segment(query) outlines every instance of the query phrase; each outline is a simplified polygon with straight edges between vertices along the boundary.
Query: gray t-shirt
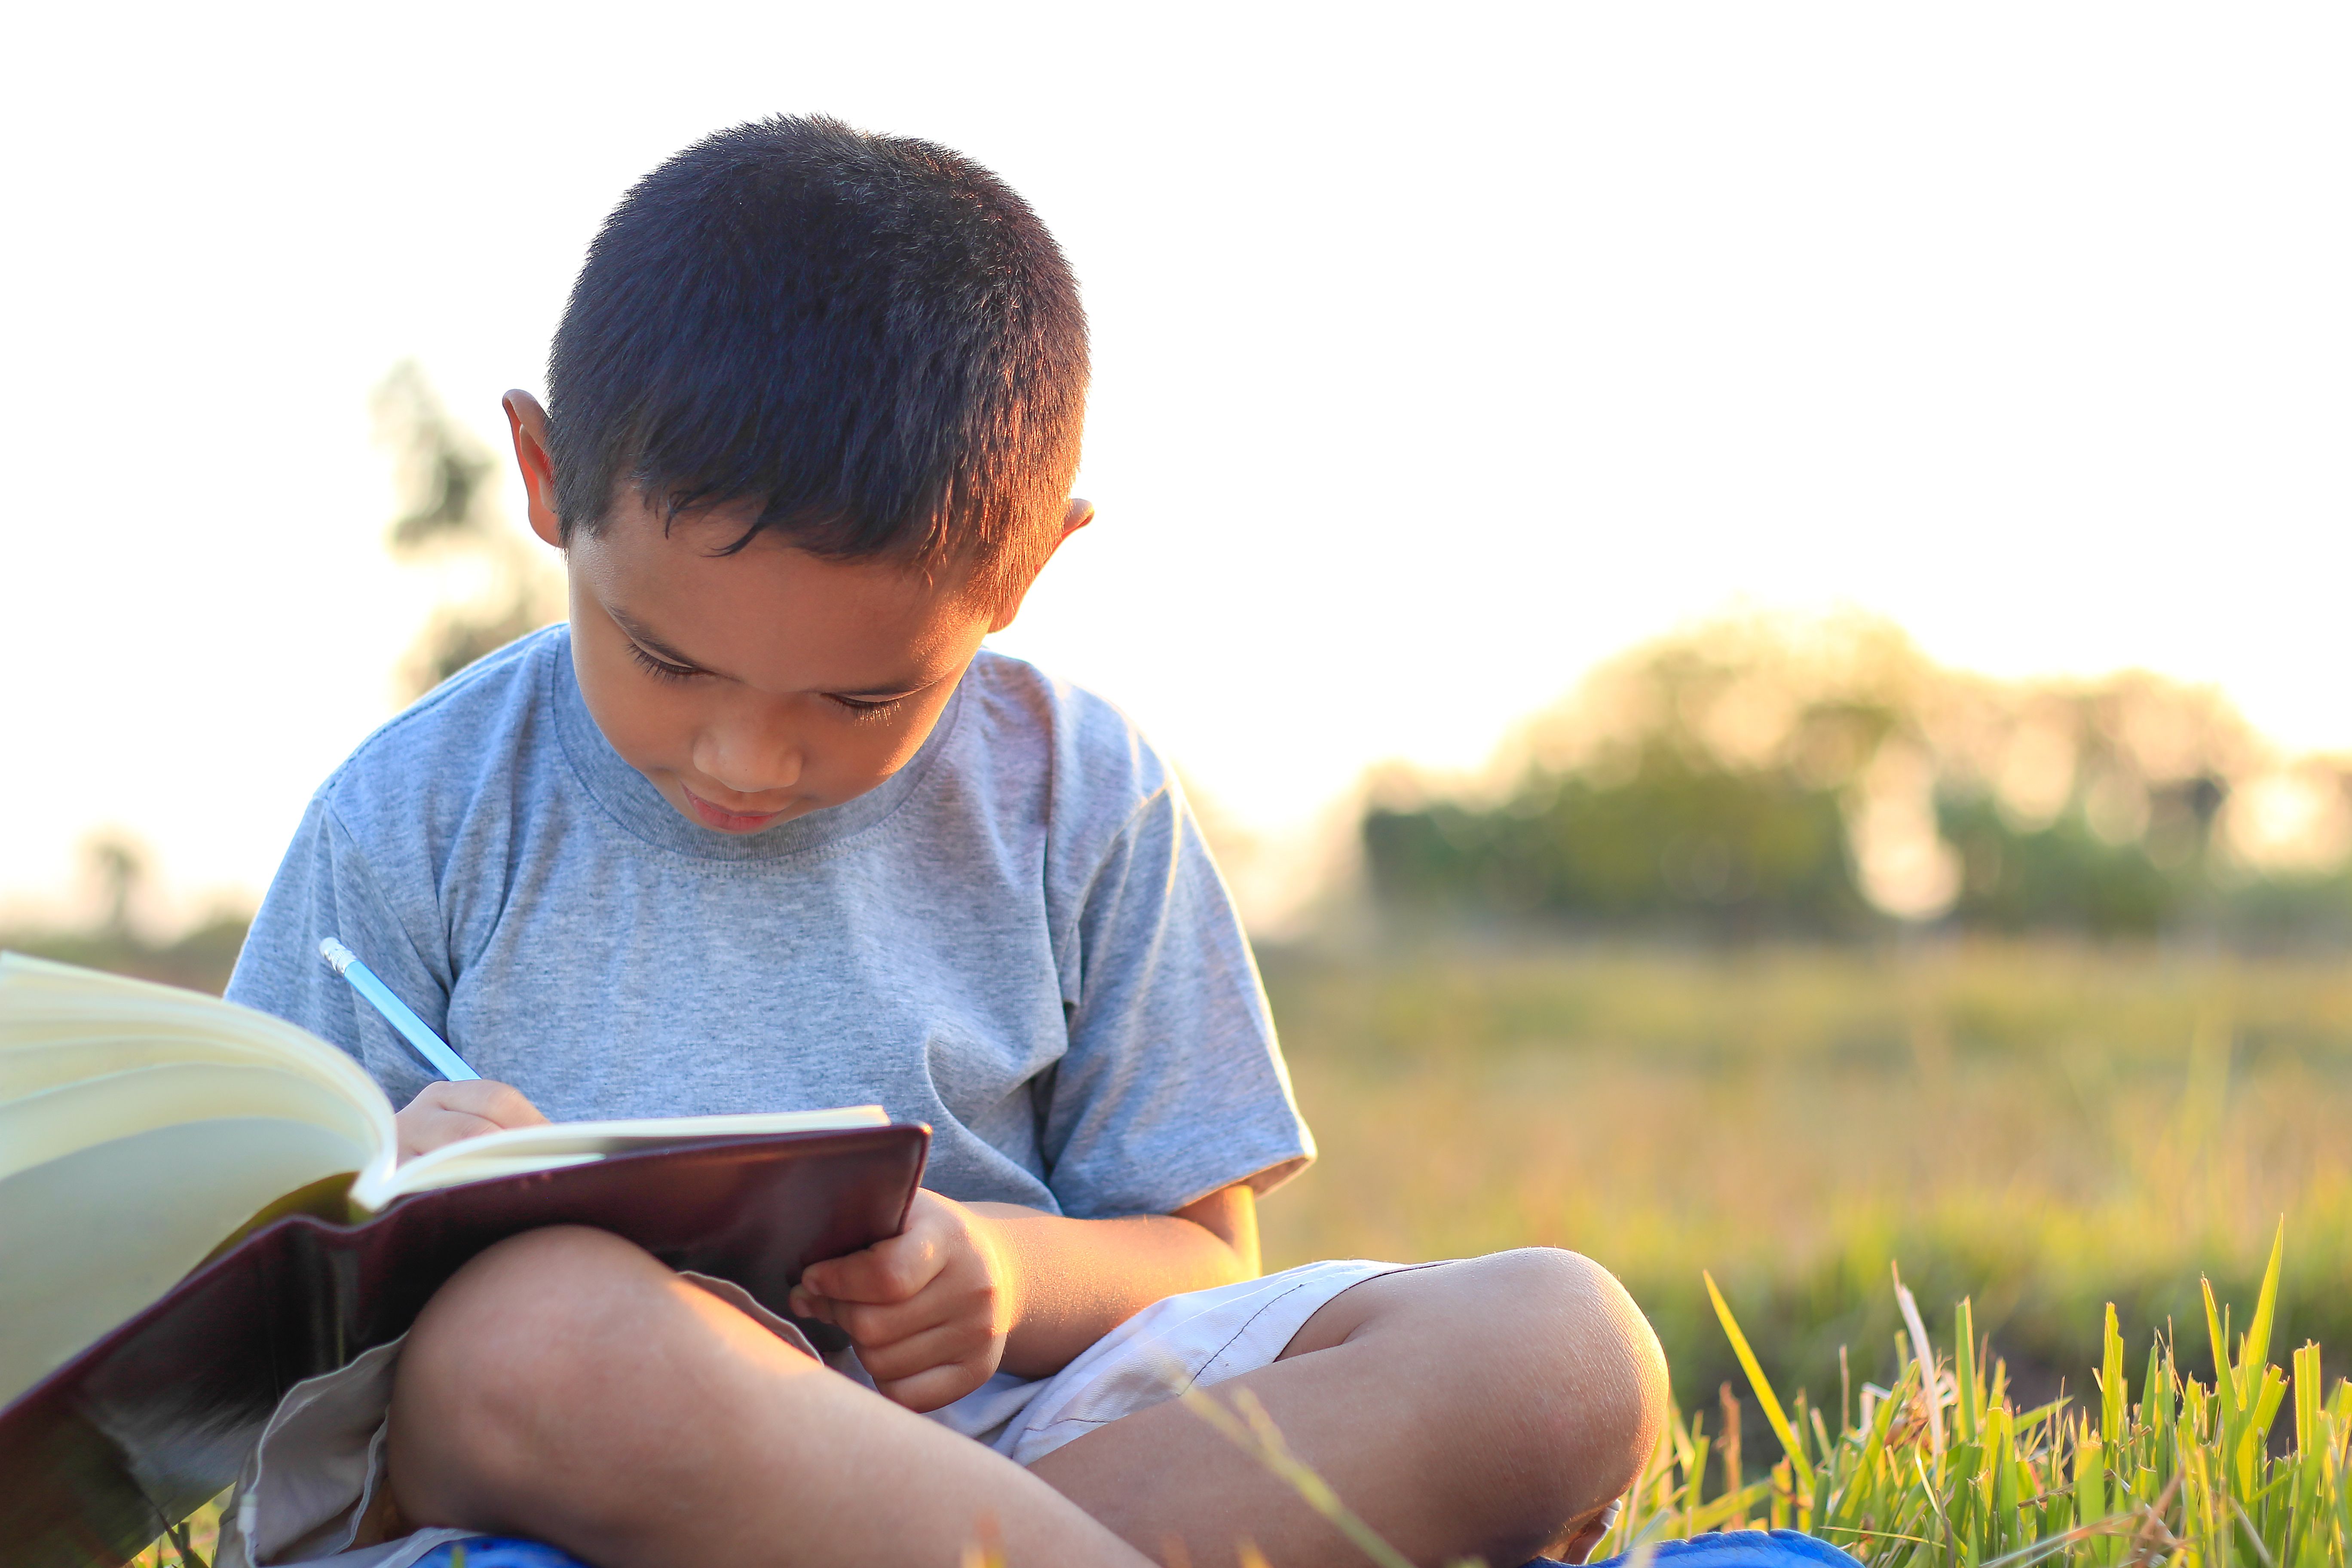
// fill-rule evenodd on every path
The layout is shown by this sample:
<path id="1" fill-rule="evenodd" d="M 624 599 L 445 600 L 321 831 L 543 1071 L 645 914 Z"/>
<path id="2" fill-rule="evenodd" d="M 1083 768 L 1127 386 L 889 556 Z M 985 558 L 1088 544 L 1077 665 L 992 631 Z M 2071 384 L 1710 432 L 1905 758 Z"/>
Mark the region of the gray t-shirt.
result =
<path id="1" fill-rule="evenodd" d="M 1240 1179 L 1267 1191 L 1312 1158 L 1247 943 L 1173 773 L 1115 709 L 1017 660 L 982 651 L 914 760 L 868 795 L 748 837 L 726 836 L 687 821 L 604 740 L 579 695 L 565 626 L 529 637 L 461 673 L 371 736 L 315 795 L 247 941 L 227 996 L 299 1024 L 352 1053 L 402 1105 L 434 1076 L 316 953 L 320 937 L 338 935 L 485 1077 L 513 1083 L 552 1120 L 772 1110 L 873 1102 L 936 1130 L 926 1184 L 953 1198 L 1015 1202 L 1081 1217 L 1168 1212 Z"/>

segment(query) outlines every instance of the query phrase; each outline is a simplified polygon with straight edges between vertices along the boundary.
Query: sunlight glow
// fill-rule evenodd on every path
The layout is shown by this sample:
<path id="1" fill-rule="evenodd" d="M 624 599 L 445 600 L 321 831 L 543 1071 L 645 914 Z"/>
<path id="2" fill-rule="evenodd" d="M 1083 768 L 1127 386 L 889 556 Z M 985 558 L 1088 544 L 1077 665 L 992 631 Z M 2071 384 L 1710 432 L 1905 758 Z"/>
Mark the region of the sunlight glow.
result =
<path id="1" fill-rule="evenodd" d="M 310 792 L 392 707 L 395 667 L 437 586 L 387 557 L 391 457 L 370 444 L 369 391 L 407 357 L 496 450 L 499 393 L 538 384 L 547 339 L 588 236 L 627 182 L 699 133 L 761 112 L 814 109 L 950 142 L 999 169 L 1062 235 L 1088 295 L 1097 360 L 1083 491 L 1101 506 L 998 644 L 1113 696 L 1271 858 L 1246 871 L 1273 908 L 1318 876 L 1372 765 L 1468 770 L 1609 655 L 1728 606 L 1863 607 L 1900 623 L 1939 664 L 2011 677 L 2144 667 L 2219 688 L 2287 751 L 2352 747 L 2341 679 L 2342 584 L 2352 578 L 2352 217 L 2337 199 L 2352 164 L 2352 17 L 2319 5 L 2221 11 L 2137 6 L 1491 8 L 1462 13 L 1195 6 L 1182 21 L 1064 5 L 807 11 L 707 3 L 663 30 L 614 5 L 544 17 L 428 3 L 401 9 L 43 12 L 21 25 L 22 80 L 1 107 L 20 237 L 0 258 L 16 312 L 0 437 L 23 490 L 7 515 L 0 602 L 12 763 L 0 780 L 0 910 L 77 899 L 76 844 L 110 824 L 148 842 L 170 882 L 170 917 L 258 893 Z M 2321 833 L 2327 813 L 2248 806 L 2247 845 Z M 2002 799 L 2030 816 L 2055 788 L 2022 754 Z M 1725 710 L 1726 741 L 1771 719 Z"/>

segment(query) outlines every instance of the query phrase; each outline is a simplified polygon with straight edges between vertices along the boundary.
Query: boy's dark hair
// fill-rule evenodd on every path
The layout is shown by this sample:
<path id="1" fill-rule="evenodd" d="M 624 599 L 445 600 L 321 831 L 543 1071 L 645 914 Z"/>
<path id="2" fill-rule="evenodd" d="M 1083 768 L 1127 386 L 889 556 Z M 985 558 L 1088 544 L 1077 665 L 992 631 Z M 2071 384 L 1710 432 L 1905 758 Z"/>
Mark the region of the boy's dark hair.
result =
<path id="1" fill-rule="evenodd" d="M 894 559 L 927 568 L 968 564 L 982 592 L 1018 593 L 1052 549 L 1076 467 L 1087 367 L 1087 329 L 1073 275 L 1052 237 L 1022 198 L 977 163 L 928 142 L 860 132 L 831 118 L 777 117 L 721 131 L 671 158 L 632 187 L 593 240 L 552 343 L 549 372 L 549 428 L 563 532 L 600 528 L 621 482 L 636 487 L 670 516 L 730 501 L 758 501 L 757 518 L 729 550 L 772 528 L 799 547 L 830 559 Z"/>

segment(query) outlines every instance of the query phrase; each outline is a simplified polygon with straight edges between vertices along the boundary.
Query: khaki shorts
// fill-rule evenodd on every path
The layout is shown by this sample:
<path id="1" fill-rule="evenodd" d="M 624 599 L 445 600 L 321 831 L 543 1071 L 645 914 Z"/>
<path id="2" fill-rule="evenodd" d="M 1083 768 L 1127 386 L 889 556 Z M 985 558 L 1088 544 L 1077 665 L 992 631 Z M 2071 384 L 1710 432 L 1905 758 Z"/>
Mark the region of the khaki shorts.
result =
<path id="1" fill-rule="evenodd" d="M 1167 1298 L 1130 1318 L 1049 1379 L 1022 1380 L 1003 1374 L 930 1416 L 1025 1466 L 1100 1426 L 1179 1395 L 1270 1364 L 1316 1310 L 1361 1280 L 1418 1266 L 1356 1260 L 1317 1263 L 1233 1285 Z M 372 1542 L 368 1524 L 383 1485 L 386 1416 L 401 1341 L 369 1350 L 342 1369 L 299 1383 L 284 1396 L 246 1462 L 221 1534 L 218 1568 L 268 1568 L 292 1563 L 332 1563 L 337 1568 L 405 1568 L 438 1545 L 478 1532 L 438 1527 Z M 816 1360 L 825 1360 L 793 1324 L 761 1308 L 733 1284 L 689 1273 L 683 1277 L 737 1307 Z M 871 1385 L 853 1358 L 845 1354 L 826 1363 Z"/>

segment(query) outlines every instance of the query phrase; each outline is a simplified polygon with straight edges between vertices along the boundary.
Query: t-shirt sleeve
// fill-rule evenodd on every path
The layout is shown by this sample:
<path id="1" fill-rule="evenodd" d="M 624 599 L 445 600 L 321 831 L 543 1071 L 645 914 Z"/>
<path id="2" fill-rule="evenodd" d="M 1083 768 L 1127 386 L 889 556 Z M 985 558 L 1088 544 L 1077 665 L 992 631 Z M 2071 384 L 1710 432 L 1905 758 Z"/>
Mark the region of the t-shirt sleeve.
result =
<path id="1" fill-rule="evenodd" d="M 1168 1213 L 1238 1181 L 1269 1192 L 1312 1160 L 1314 1141 L 1297 1110 L 1260 980 L 1238 917 L 1180 788 L 1171 779 L 1149 796 L 1125 825 L 1094 870 L 1077 910 L 1076 963 L 1065 968 L 1069 1042 L 1054 1079 L 1043 1134 L 1049 1184 L 1066 1214 L 1080 1217 Z"/>
<path id="2" fill-rule="evenodd" d="M 228 1000 L 292 1021 L 354 1056 L 385 1089 L 397 1108 L 436 1078 L 399 1035 L 319 954 L 320 941 L 331 935 L 341 941 L 428 1025 L 446 1036 L 449 979 L 435 973 L 413 928 L 418 910 L 403 914 L 362 848 L 334 812 L 329 790 L 313 798 L 247 937 L 226 994 Z"/>

